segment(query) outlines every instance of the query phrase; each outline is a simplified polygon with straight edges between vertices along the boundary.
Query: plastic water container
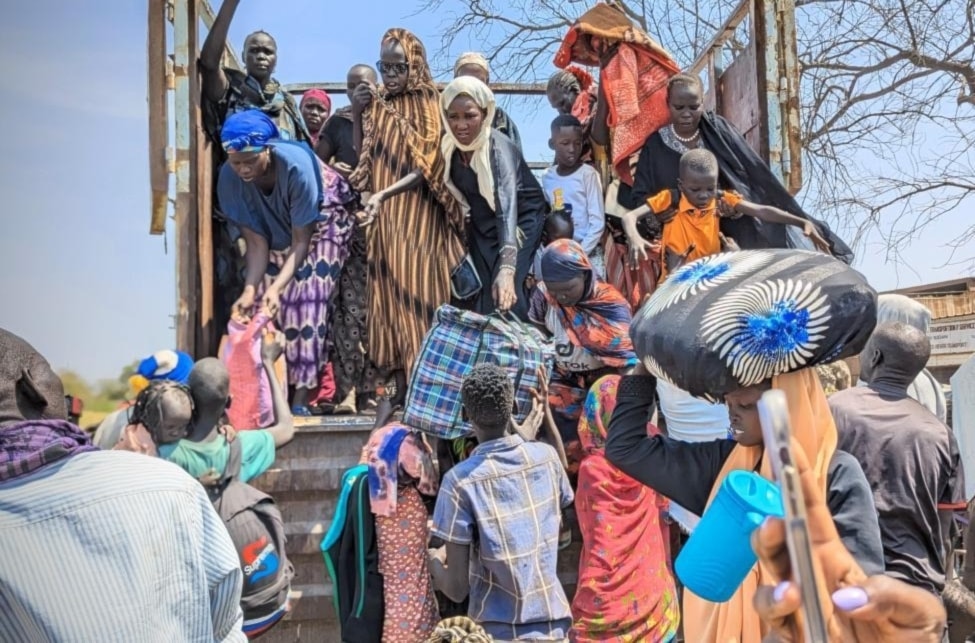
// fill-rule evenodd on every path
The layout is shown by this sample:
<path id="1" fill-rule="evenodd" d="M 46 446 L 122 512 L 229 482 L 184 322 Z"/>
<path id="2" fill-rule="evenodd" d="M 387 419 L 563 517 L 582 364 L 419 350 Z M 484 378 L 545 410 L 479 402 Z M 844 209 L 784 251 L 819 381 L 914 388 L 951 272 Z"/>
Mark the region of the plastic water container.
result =
<path id="1" fill-rule="evenodd" d="M 776 484 L 751 471 L 732 471 L 725 478 L 717 494 L 675 561 L 675 571 L 682 583 L 695 594 L 711 602 L 724 602 L 731 598 L 758 560 L 751 547 L 751 534 L 769 516 L 782 517 L 783 511 L 780 490 Z"/>

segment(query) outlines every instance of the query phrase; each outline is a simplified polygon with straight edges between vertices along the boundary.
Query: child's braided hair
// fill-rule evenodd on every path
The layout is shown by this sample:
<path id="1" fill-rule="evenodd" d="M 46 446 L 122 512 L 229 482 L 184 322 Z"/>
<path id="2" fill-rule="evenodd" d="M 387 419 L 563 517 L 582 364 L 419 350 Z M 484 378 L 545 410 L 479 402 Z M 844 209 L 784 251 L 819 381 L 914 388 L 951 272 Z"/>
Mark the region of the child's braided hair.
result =
<path id="1" fill-rule="evenodd" d="M 130 410 L 129 417 L 130 424 L 142 424 L 149 433 L 154 443 L 161 444 L 160 430 L 163 418 L 163 401 L 169 394 L 182 395 L 191 412 L 194 406 L 193 400 L 189 388 L 177 382 L 166 380 L 152 381 L 147 388 L 140 392 Z"/>

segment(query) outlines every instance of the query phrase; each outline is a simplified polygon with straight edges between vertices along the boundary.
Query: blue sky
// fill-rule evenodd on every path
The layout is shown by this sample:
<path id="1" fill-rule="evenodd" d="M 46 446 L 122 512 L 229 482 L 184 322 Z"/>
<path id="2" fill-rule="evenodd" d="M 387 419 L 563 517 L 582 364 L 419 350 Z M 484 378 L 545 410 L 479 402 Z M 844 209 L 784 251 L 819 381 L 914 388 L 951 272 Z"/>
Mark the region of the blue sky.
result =
<path id="1" fill-rule="evenodd" d="M 0 29 L 0 54 L 6 77 L 0 88 L 5 162 L 0 177 L 0 192 L 5 199 L 0 238 L 0 325 L 26 337 L 58 368 L 71 368 L 92 379 L 115 376 L 125 364 L 174 343 L 171 317 L 175 303 L 172 229 L 165 237 L 148 235 L 149 203 L 146 98 L 146 6 L 131 0 L 102 0 L 97 3 L 33 0 L 5 13 Z M 341 80 L 350 64 L 376 61 L 380 36 L 390 26 L 410 27 L 434 51 L 439 47 L 437 28 L 443 16 L 413 15 L 414 3 L 368 0 L 347 4 L 317 0 L 291 0 L 284 4 L 243 0 L 231 29 L 231 43 L 238 50 L 247 32 L 262 28 L 275 36 L 280 46 L 277 77 L 283 82 Z M 860 253 L 858 266 L 879 290 L 960 277 L 963 267 L 940 268 L 948 254 L 944 246 L 952 237 L 950 226 L 931 227 L 903 257 L 908 266 L 885 264 L 879 240 L 873 238 Z M 545 159 L 549 108 L 541 99 L 504 104 L 519 123 L 529 160 Z M 477 44 L 459 41 L 456 53 Z"/>

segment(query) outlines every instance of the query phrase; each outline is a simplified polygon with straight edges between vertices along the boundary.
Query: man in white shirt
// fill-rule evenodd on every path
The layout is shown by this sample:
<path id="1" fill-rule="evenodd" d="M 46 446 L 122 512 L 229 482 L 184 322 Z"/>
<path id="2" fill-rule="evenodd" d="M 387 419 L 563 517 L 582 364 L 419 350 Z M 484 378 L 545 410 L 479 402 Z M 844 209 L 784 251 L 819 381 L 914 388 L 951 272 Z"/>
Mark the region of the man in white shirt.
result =
<path id="1" fill-rule="evenodd" d="M 214 641 L 243 643 L 241 599 L 242 575 L 237 553 L 224 524 L 199 483 L 177 467 L 162 460 L 124 451 L 103 451 L 92 445 L 88 436 L 65 419 L 63 385 L 46 360 L 22 339 L 0 328 L 0 544 L 0 641 Z"/>

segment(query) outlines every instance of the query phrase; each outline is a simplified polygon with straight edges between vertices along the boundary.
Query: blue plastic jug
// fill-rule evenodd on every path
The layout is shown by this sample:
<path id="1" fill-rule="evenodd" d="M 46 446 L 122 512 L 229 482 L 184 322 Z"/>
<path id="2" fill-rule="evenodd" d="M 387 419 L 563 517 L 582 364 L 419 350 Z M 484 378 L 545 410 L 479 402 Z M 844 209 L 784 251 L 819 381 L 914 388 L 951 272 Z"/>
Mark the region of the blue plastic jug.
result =
<path id="1" fill-rule="evenodd" d="M 704 514 L 675 561 L 675 571 L 682 583 L 695 594 L 711 602 L 724 602 L 731 598 L 758 560 L 751 547 L 751 534 L 769 516 L 782 517 L 783 511 L 780 490 L 776 484 L 751 471 L 733 471 L 727 475 L 713 501 Z"/>

